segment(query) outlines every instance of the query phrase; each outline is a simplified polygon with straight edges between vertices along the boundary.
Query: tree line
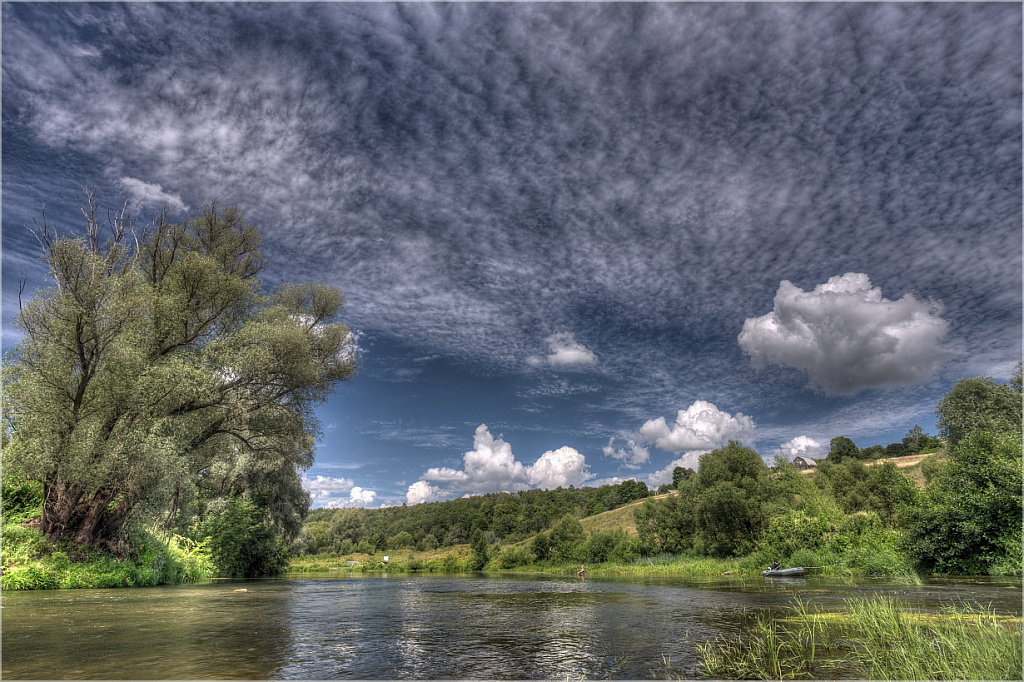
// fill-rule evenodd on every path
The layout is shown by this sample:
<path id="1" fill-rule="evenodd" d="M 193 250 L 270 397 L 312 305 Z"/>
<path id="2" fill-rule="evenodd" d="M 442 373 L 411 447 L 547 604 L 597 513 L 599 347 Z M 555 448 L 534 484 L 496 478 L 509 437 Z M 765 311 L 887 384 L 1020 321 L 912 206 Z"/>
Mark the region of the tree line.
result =
<path id="1" fill-rule="evenodd" d="M 649 490 L 643 482 L 628 480 L 615 485 L 547 490 L 530 490 L 513 493 L 494 493 L 442 502 L 377 509 L 316 509 L 311 512 L 296 546 L 297 551 L 304 554 L 336 553 L 345 554 L 356 552 L 371 553 L 391 549 L 410 549 L 427 550 L 469 543 L 478 531 L 484 543 L 515 543 L 548 529 L 566 514 L 578 518 L 614 509 L 649 495 Z"/>

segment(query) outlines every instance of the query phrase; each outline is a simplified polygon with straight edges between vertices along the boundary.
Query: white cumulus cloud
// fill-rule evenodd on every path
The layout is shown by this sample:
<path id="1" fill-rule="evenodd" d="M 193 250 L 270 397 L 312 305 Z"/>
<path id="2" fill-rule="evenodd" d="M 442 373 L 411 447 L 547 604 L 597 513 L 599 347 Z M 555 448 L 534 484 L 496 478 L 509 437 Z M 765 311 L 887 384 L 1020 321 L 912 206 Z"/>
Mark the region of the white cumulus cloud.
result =
<path id="1" fill-rule="evenodd" d="M 531 466 L 517 460 L 508 441 L 491 434 L 485 423 L 477 427 L 474 436 L 474 448 L 463 455 L 463 468 L 439 467 L 430 468 L 421 476 L 421 480 L 410 486 L 407 495 L 408 504 L 413 504 L 465 494 L 469 495 L 503 491 L 513 492 L 535 488 L 546 489 L 581 485 L 594 478 L 582 454 L 568 446 L 545 452 Z"/>
<path id="2" fill-rule="evenodd" d="M 537 488 L 546 489 L 581 485 L 594 477 L 590 472 L 584 456 L 573 448 L 565 446 L 553 451 L 547 451 L 532 465 L 528 469 L 529 482 Z"/>
<path id="3" fill-rule="evenodd" d="M 188 208 L 179 195 L 164 191 L 161 185 L 150 183 L 131 177 L 122 177 L 119 181 L 122 187 L 129 192 L 134 200 L 141 204 L 153 204 L 165 206 L 173 212 L 183 212 Z"/>
<path id="4" fill-rule="evenodd" d="M 605 456 L 622 461 L 624 466 L 628 468 L 638 468 L 649 461 L 649 451 L 647 448 L 633 440 L 628 440 L 625 448 L 614 448 L 614 437 L 611 437 L 602 451 Z"/>
<path id="5" fill-rule="evenodd" d="M 376 496 L 376 492 L 358 486 L 354 486 L 350 492 L 350 500 L 359 506 L 363 506 L 371 504 Z"/>
<path id="6" fill-rule="evenodd" d="M 698 399 L 685 410 L 679 410 L 674 424 L 669 425 L 664 417 L 647 421 L 639 430 L 642 436 L 659 448 L 676 453 L 694 450 L 708 450 L 723 446 L 733 439 L 750 444 L 755 438 L 755 425 L 752 418 L 739 412 L 734 416 L 720 410 L 712 403 Z"/>
<path id="7" fill-rule="evenodd" d="M 406 494 L 406 500 L 408 505 L 414 505 L 431 501 L 439 500 L 444 498 L 444 492 L 441 488 L 431 485 L 426 481 L 422 480 L 414 483 L 409 486 Z"/>
<path id="8" fill-rule="evenodd" d="M 946 354 L 941 345 L 949 325 L 941 316 L 937 303 L 919 300 L 909 292 L 895 302 L 884 298 L 879 287 L 873 287 L 867 275 L 862 273 L 847 273 L 835 277 L 807 292 L 785 280 L 781 282 L 775 296 L 773 310 L 763 316 L 746 319 L 737 341 L 756 366 L 774 364 L 799 370 L 809 375 L 811 387 L 830 395 L 851 395 L 868 388 L 921 383 L 933 375 Z"/>
<path id="9" fill-rule="evenodd" d="M 782 444 L 772 453 L 776 457 L 791 461 L 798 456 L 803 456 L 813 458 L 818 458 L 826 454 L 828 448 L 817 441 L 807 436 L 802 435 Z"/>
<path id="10" fill-rule="evenodd" d="M 495 438 L 484 423 L 475 430 L 474 441 L 474 449 L 465 453 L 463 457 L 463 472 L 466 476 L 460 481 L 468 492 L 491 492 L 503 490 L 513 491 L 528 489 L 529 476 L 525 466 L 515 458 L 510 444 L 499 437 Z"/>
<path id="11" fill-rule="evenodd" d="M 346 507 L 363 507 L 371 505 L 376 496 L 376 492 L 355 485 L 353 479 L 318 475 L 314 477 L 303 476 L 302 486 L 311 495 L 313 507 L 335 508 Z"/>
<path id="12" fill-rule="evenodd" d="M 550 335 L 545 339 L 550 351 L 546 357 L 534 356 L 527 357 L 527 362 L 530 366 L 538 367 L 547 365 L 556 368 L 570 368 L 591 366 L 596 364 L 598 360 L 594 353 L 576 340 L 572 332 L 561 332 Z"/>

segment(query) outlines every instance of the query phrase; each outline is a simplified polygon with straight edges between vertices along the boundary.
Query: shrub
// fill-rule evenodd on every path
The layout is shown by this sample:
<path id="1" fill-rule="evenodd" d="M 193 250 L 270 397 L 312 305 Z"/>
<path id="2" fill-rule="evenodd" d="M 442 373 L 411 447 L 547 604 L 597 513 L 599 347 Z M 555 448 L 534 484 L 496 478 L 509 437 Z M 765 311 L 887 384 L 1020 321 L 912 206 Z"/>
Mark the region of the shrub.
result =
<path id="1" fill-rule="evenodd" d="M 829 531 L 835 529 L 828 519 L 817 517 L 812 517 L 801 511 L 792 511 L 786 514 L 769 519 L 768 527 L 761 541 L 760 549 L 762 553 L 778 561 L 791 556 L 799 550 L 816 550 L 825 548 L 829 542 Z"/>
<path id="2" fill-rule="evenodd" d="M 555 526 L 550 533 L 551 548 L 550 553 L 551 559 L 558 561 L 564 561 L 579 562 L 585 560 L 587 551 L 585 534 L 580 521 L 571 515 L 565 515 Z"/>
<path id="3" fill-rule="evenodd" d="M 194 532 L 198 537 L 207 538 L 211 557 L 219 575 L 227 577 L 253 577 L 280 573 L 287 564 L 287 550 L 275 533 L 264 521 L 264 513 L 247 499 L 234 497 L 223 502 L 223 506 L 209 510 L 207 517 Z"/>
<path id="4" fill-rule="evenodd" d="M 601 531 L 593 532 L 588 539 L 586 545 L 586 560 L 592 563 L 602 563 L 608 561 L 616 545 L 625 535 L 625 534 L 620 528 L 615 530 Z"/>
<path id="5" fill-rule="evenodd" d="M 520 545 L 504 548 L 498 556 L 498 563 L 500 568 L 505 569 L 509 569 L 533 563 L 535 561 L 535 557 L 528 547 Z"/>
<path id="6" fill-rule="evenodd" d="M 48 568 L 37 563 L 5 572 L 0 580 L 0 590 L 25 590 L 54 589 L 58 587 L 58 577 Z"/>
<path id="7" fill-rule="evenodd" d="M 628 535 L 623 532 L 622 536 L 612 549 L 608 560 L 617 563 L 627 564 L 635 562 L 642 554 L 640 541 L 638 537 L 633 535 Z"/>
<path id="8" fill-rule="evenodd" d="M 1019 433 L 974 431 L 950 449 L 948 463 L 935 471 L 922 496 L 921 504 L 910 513 L 906 542 L 907 548 L 922 568 L 940 573 L 975 574 L 1005 571 L 1014 566 L 1019 570 L 1021 558 L 1021 522 L 1022 500 L 1021 445 Z"/>
<path id="9" fill-rule="evenodd" d="M 489 559 L 486 540 L 483 533 L 480 529 L 476 529 L 473 533 L 471 544 L 472 551 L 473 553 L 468 564 L 468 568 L 473 571 L 479 571 L 483 569 L 487 563 Z"/>

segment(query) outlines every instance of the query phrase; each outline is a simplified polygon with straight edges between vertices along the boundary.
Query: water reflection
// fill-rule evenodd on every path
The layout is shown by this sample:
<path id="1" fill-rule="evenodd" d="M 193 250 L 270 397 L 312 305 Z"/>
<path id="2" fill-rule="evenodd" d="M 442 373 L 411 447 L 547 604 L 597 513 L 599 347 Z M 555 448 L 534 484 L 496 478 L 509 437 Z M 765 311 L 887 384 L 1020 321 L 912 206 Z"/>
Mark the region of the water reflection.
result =
<path id="1" fill-rule="evenodd" d="M 230 667 L 218 667 L 218 676 L 244 678 L 260 677 L 281 664 L 289 649 L 279 593 L 254 590 L 247 593 L 232 593 L 233 585 L 213 585 L 184 587 L 61 591 L 3 594 L 3 677 L 35 679 L 70 678 L 112 678 L 116 679 L 195 678 L 208 676 L 210 660 L 231 660 Z"/>
<path id="2" fill-rule="evenodd" d="M 759 581 L 694 586 L 671 581 L 617 582 L 597 580 L 454 577 L 332 578 L 251 582 L 246 593 L 233 593 L 238 584 L 120 590 L 92 590 L 3 594 L 3 676 L 9 678 L 218 678 L 287 679 L 644 678 L 666 674 L 663 658 L 670 658 L 675 675 L 697 676 L 696 643 L 739 632 L 752 613 L 783 609 L 796 595 L 824 608 L 841 608 L 843 599 L 875 593 L 895 594 L 918 608 L 935 609 L 958 600 L 986 603 L 1003 612 L 1020 614 L 1020 581 L 935 581 L 923 586 L 808 581 L 783 587 Z"/>

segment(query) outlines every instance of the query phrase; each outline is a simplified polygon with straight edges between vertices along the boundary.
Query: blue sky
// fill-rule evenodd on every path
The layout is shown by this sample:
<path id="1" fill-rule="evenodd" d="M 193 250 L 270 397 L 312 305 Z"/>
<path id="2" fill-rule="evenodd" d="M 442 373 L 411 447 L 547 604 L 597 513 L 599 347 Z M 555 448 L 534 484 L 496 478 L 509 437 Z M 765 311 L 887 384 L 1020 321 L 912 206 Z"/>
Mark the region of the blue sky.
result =
<path id="1" fill-rule="evenodd" d="M 3 4 L 3 345 L 16 345 L 17 280 L 27 278 L 31 290 L 46 283 L 35 242 L 25 228 L 45 205 L 50 222 L 76 230 L 74 201 L 88 184 L 111 206 L 130 198 L 146 216 L 163 205 L 182 218 L 212 200 L 241 208 L 265 238 L 268 283 L 316 280 L 345 291 L 344 321 L 358 334 L 360 371 L 317 410 L 323 427 L 315 465 L 305 475 L 316 506 L 381 506 L 501 490 L 596 484 L 633 477 L 657 486 L 678 463 L 695 467 L 699 454 L 736 438 L 770 457 L 822 453 L 833 436 L 846 435 L 862 446 L 899 440 L 915 423 L 934 433 L 934 403 L 962 376 L 1008 377 L 1021 355 L 1021 6 L 1017 4 L 647 4 L 316 4 Z"/>

